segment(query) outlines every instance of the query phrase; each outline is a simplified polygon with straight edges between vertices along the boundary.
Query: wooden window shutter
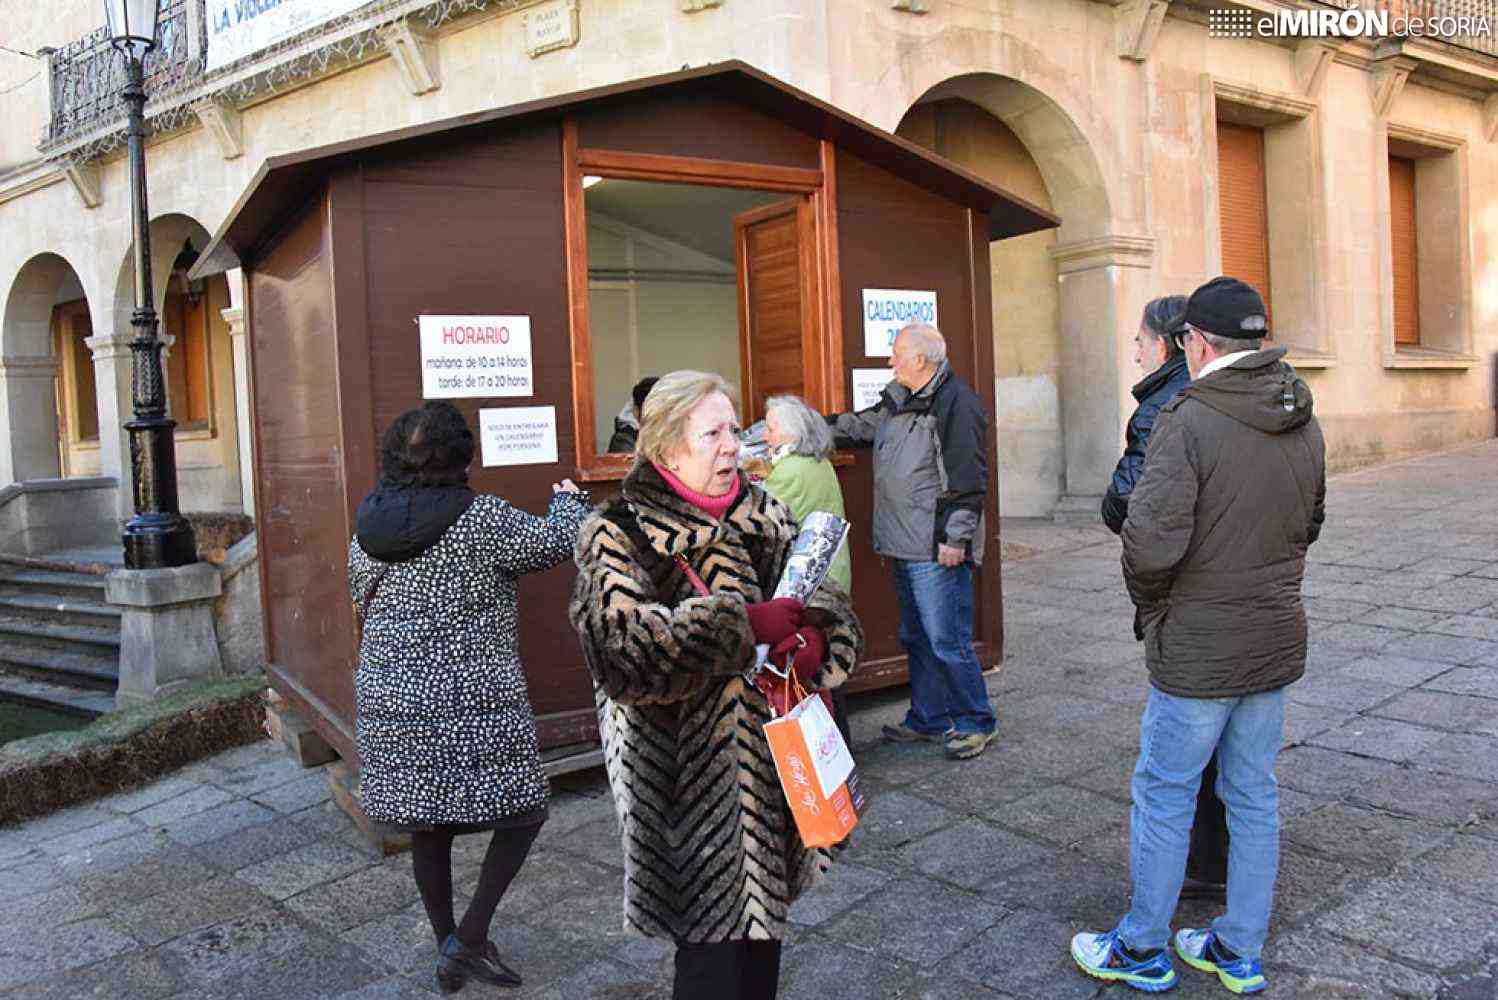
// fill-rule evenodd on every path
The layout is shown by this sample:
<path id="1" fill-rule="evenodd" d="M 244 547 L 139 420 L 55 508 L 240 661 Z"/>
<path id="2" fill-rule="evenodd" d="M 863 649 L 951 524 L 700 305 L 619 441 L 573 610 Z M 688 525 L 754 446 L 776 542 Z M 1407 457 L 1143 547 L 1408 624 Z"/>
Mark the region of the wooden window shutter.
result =
<path id="1" fill-rule="evenodd" d="M 1267 211 L 1264 132 L 1261 128 L 1218 121 L 1218 138 L 1219 194 L 1222 272 L 1252 285 L 1261 294 L 1272 319 Z"/>
<path id="2" fill-rule="evenodd" d="M 1412 159 L 1390 156 L 1389 161 L 1391 246 L 1393 285 L 1393 316 L 1394 338 L 1396 345 L 1417 345 L 1421 342 L 1419 317 L 1418 240 L 1416 226 L 1416 164 Z"/>
<path id="3" fill-rule="evenodd" d="M 99 427 L 96 386 L 92 352 L 86 342 L 92 335 L 91 320 L 86 303 L 80 301 L 70 317 L 69 344 L 72 356 L 64 362 L 70 363 L 74 388 L 74 404 L 76 408 L 73 418 L 78 441 L 97 441 L 99 437 Z"/>
<path id="4" fill-rule="evenodd" d="M 186 296 L 174 291 L 168 291 L 162 318 L 165 331 L 176 339 L 168 355 L 165 373 L 171 414 L 181 429 L 208 428 L 209 408 L 206 298 L 193 303 Z"/>

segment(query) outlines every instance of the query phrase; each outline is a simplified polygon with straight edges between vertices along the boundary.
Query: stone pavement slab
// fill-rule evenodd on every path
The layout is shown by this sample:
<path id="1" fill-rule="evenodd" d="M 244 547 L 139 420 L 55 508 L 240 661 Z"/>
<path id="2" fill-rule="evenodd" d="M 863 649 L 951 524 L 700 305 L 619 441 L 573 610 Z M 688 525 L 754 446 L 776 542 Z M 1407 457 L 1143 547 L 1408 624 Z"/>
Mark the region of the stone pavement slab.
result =
<path id="1" fill-rule="evenodd" d="M 1279 759 L 1283 845 L 1266 966 L 1274 998 L 1409 997 L 1494 1000 L 1498 979 L 1498 544 L 1498 442 L 1332 479 L 1327 530 L 1310 552 L 1305 589 L 1310 620 L 1307 676 L 1288 689 L 1286 748 Z M 854 747 L 872 807 L 831 875 L 793 906 L 780 995 L 785 1000 L 857 997 L 933 1000 L 1117 999 L 1125 995 L 1071 969 L 1066 942 L 1077 929 L 1110 927 L 1127 907 L 1129 788 L 1147 679 L 1118 570 L 1119 541 L 1099 526 L 1004 522 L 1005 665 L 985 680 L 995 699 L 1001 737 L 980 759 L 951 763 L 936 745 L 886 746 L 877 728 L 904 715 L 903 691 L 853 696 Z M 266 740 L 184 768 L 162 780 L 0 832 L 0 1000 L 237 1000 L 249 998 L 431 999 L 434 943 L 405 856 L 382 859 L 329 801 L 323 774 L 301 770 Z M 596 771 L 561 777 L 534 853 L 499 909 L 492 937 L 527 979 L 516 1000 L 667 1000 L 671 946 L 622 933 L 623 859 L 608 786 Z M 459 908 L 474 885 L 487 840 L 466 836 L 453 851 Z M 1187 1000 L 1225 995 L 1212 978 L 1185 969 L 1174 995 Z M 1203 923 L 1214 914 L 1204 903 L 1183 903 L 1177 921 Z M 460 997 L 495 995 L 472 985 Z"/>

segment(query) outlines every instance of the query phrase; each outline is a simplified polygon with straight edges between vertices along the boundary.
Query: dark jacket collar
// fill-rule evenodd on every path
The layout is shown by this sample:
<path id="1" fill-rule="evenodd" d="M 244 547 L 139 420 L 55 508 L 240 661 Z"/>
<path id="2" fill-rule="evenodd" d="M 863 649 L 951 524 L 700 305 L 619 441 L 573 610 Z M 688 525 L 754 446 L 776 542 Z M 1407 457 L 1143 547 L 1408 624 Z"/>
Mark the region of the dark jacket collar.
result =
<path id="1" fill-rule="evenodd" d="M 383 483 L 361 501 L 356 517 L 356 536 L 360 545 L 368 555 L 381 562 L 404 562 L 418 557 L 438 542 L 442 536 L 468 509 L 477 495 L 467 486 L 431 487 L 404 486 Z"/>
<path id="2" fill-rule="evenodd" d="M 929 409 L 931 400 L 943 385 L 950 379 L 952 372 L 949 362 L 943 361 L 936 371 L 924 386 L 913 393 L 906 387 L 894 379 L 883 390 L 893 405 L 895 413 Z"/>
<path id="3" fill-rule="evenodd" d="M 1173 356 L 1153 372 L 1146 376 L 1133 386 L 1131 391 L 1136 400 L 1142 402 L 1161 388 L 1185 374 L 1183 381 L 1190 379 L 1184 352 L 1176 352 Z"/>

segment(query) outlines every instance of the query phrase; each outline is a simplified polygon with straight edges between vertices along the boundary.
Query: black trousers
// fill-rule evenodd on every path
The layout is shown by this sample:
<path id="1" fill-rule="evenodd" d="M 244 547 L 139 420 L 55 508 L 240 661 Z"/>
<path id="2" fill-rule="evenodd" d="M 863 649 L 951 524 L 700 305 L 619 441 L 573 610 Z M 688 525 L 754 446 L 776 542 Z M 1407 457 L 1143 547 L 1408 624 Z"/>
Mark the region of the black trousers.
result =
<path id="1" fill-rule="evenodd" d="M 1215 787 L 1218 771 L 1217 758 L 1215 752 L 1203 772 L 1191 834 L 1186 872 L 1187 876 L 1204 882 L 1227 883 L 1229 837 L 1225 806 L 1216 794 Z"/>
<path id="2" fill-rule="evenodd" d="M 842 685 L 831 690 L 832 712 L 835 723 L 850 750 L 853 745 L 847 711 L 847 694 Z"/>
<path id="3" fill-rule="evenodd" d="M 673 1000 L 776 1000 L 782 947 L 780 941 L 732 940 L 724 942 L 704 943 L 679 942 L 676 949 Z"/>

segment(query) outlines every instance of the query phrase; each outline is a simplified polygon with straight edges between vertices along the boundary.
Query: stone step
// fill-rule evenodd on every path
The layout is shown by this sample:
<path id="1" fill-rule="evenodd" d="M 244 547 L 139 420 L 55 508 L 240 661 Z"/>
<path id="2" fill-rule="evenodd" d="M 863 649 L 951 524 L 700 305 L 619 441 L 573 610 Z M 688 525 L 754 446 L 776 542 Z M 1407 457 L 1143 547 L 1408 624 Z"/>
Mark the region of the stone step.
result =
<path id="1" fill-rule="evenodd" d="M 5 644 L 0 650 L 0 671 L 58 684 L 113 691 L 117 687 L 119 670 L 117 655 L 85 649 L 64 649 L 12 644 Z"/>
<path id="2" fill-rule="evenodd" d="M 0 674 L 0 700 L 10 700 L 52 709 L 90 718 L 115 710 L 113 693 L 96 690 L 86 690 L 21 676 Z"/>
<path id="3" fill-rule="evenodd" d="M 29 568 L 0 560 L 0 592 L 54 595 L 103 603 L 105 596 L 105 577 L 93 574 Z"/>
<path id="4" fill-rule="evenodd" d="M 69 648 L 79 646 L 87 648 L 111 650 L 117 653 L 121 642 L 118 628 L 106 629 L 67 624 L 58 624 L 11 616 L 0 618 L 0 650 L 7 650 L 11 647 Z"/>
<path id="5" fill-rule="evenodd" d="M 29 555 L 7 552 L 0 554 L 0 565 L 25 569 L 95 576 L 101 580 L 110 572 L 124 567 L 122 563 L 74 556 L 67 553 Z"/>
<path id="6" fill-rule="evenodd" d="M 76 625 L 118 630 L 122 612 L 120 608 L 100 602 L 62 595 L 29 593 L 25 594 L 12 594 L 0 593 L 0 616 L 18 618 L 63 625 Z"/>

